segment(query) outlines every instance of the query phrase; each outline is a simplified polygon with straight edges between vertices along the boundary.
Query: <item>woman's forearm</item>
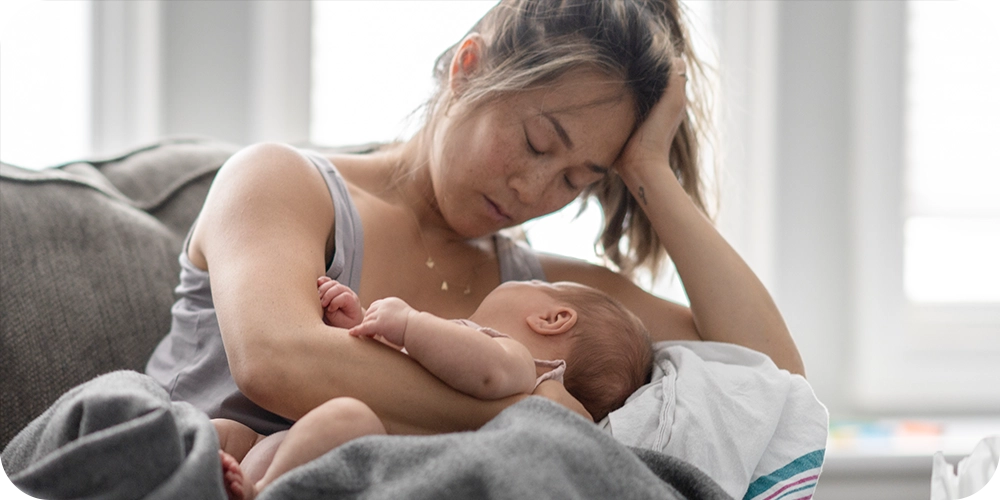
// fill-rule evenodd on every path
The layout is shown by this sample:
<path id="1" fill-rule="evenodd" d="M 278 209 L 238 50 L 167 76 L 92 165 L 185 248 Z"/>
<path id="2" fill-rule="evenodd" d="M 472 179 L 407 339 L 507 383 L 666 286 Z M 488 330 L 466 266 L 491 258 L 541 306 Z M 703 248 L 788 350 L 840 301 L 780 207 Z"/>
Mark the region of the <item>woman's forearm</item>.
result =
<path id="1" fill-rule="evenodd" d="M 698 210 L 666 165 L 657 169 L 646 169 L 627 173 L 622 177 L 642 206 L 676 267 L 686 289 L 695 326 L 702 339 L 739 344 L 769 355 L 779 367 L 794 373 L 805 374 L 801 358 L 782 317 L 766 289 L 751 269 L 719 233 L 709 220 Z"/>

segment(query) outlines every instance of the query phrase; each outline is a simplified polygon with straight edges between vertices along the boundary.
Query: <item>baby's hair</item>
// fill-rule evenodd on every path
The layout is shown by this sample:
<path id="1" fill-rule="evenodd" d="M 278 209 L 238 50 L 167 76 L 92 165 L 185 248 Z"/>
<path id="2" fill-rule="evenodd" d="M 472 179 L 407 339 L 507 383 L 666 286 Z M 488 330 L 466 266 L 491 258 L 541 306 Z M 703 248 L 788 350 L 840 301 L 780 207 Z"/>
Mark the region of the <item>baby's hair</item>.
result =
<path id="1" fill-rule="evenodd" d="M 573 329 L 574 339 L 567 361 L 564 384 L 568 392 L 580 401 L 597 422 L 609 413 L 622 406 L 627 398 L 647 381 L 651 371 L 652 359 L 651 338 L 641 320 L 619 302 L 602 291 L 583 286 L 558 286 L 548 292 L 554 298 L 571 306 L 577 311 L 578 319 Z"/>

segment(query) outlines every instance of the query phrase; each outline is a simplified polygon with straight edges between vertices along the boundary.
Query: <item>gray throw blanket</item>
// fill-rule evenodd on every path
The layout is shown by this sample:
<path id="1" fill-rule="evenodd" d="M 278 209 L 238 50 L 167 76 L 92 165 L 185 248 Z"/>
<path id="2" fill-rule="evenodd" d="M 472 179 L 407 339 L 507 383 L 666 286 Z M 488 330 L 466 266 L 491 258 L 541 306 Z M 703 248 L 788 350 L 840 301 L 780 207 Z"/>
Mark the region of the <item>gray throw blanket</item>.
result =
<path id="1" fill-rule="evenodd" d="M 625 447 L 590 423 L 548 400 L 532 396 L 507 409 L 478 431 L 430 436 L 371 436 L 352 441 L 278 479 L 259 496 L 260 500 L 342 498 L 587 498 L 730 499 L 713 481 L 687 463 L 658 453 Z M 225 499 L 214 428 L 206 416 L 186 403 L 171 402 L 166 392 L 144 374 L 124 370 L 101 376 L 69 391 L 13 439 L 2 453 L 3 465 L 14 485 L 39 498 L 133 499 Z"/>

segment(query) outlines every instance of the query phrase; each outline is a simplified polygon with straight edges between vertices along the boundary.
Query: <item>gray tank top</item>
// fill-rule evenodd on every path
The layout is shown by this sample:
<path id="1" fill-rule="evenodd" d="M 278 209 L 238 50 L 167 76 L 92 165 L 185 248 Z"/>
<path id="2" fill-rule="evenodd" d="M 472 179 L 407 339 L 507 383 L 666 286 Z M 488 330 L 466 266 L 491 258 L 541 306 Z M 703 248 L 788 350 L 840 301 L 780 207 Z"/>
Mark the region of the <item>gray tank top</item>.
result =
<path id="1" fill-rule="evenodd" d="M 238 390 L 230 372 L 213 303 L 208 272 L 199 269 L 187 258 L 187 240 L 179 259 L 181 267 L 180 282 L 175 291 L 179 298 L 172 308 L 172 329 L 154 350 L 145 371 L 169 392 L 173 400 L 185 401 L 204 411 L 212 418 L 227 418 L 241 422 L 262 434 L 269 434 L 289 428 L 293 422 L 257 406 Z M 335 253 L 326 274 L 359 293 L 363 250 L 363 233 L 360 217 L 349 194 L 345 181 L 328 159 L 318 153 L 302 150 L 319 170 L 327 183 L 335 208 Z M 501 281 L 545 279 L 540 263 L 534 253 L 526 246 L 501 235 L 495 235 L 494 242 L 499 263 Z"/>

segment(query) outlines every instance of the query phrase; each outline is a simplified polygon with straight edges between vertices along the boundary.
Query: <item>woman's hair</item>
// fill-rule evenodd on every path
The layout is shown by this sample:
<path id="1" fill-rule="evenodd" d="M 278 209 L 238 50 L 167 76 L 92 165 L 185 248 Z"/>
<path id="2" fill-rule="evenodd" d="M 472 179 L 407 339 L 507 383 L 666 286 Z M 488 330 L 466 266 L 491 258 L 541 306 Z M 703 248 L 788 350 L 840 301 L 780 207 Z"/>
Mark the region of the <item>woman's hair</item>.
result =
<path id="1" fill-rule="evenodd" d="M 552 297 L 571 306 L 577 311 L 578 319 L 573 329 L 574 338 L 567 361 L 564 384 L 568 392 L 581 402 L 596 421 L 603 419 L 608 413 L 622 406 L 627 398 L 647 381 L 651 371 L 652 359 L 651 340 L 647 330 L 639 318 L 617 301 L 605 293 L 588 286 L 557 287 L 548 291 Z"/>
<path id="2" fill-rule="evenodd" d="M 670 167 L 698 208 L 706 212 L 699 169 L 698 142 L 703 136 L 707 113 L 699 92 L 705 69 L 693 54 L 688 35 L 682 23 L 678 0 L 502 0 L 469 30 L 484 37 L 484 47 L 477 72 L 465 83 L 460 98 L 448 91 L 449 67 L 459 44 L 451 47 L 437 59 L 434 73 L 439 86 L 427 106 L 427 130 L 457 99 L 472 105 L 481 105 L 509 94 L 543 86 L 574 69 L 587 68 L 600 70 L 612 79 L 623 81 L 632 99 L 637 126 L 643 122 L 666 89 L 673 57 L 683 57 L 694 94 L 690 96 L 688 113 L 677 132 L 669 152 Z M 610 175 L 581 194 L 585 198 L 596 197 L 604 211 L 604 229 L 598 240 L 598 251 L 623 274 L 630 276 L 640 266 L 656 273 L 666 254 L 650 222 L 619 176 Z"/>

